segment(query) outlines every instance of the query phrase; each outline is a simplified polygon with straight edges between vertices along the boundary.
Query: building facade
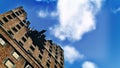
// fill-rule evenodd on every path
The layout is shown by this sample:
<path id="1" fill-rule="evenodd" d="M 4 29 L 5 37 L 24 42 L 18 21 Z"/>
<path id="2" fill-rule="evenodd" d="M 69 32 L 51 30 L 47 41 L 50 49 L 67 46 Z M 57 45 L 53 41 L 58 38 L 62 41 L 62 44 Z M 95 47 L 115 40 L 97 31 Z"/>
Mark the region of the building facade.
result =
<path id="1" fill-rule="evenodd" d="M 29 27 L 30 22 L 27 19 L 27 14 L 23 8 L 24 7 L 19 7 L 15 9 L 14 9 L 2 14 L 0 14 L 0 68 L 64 68 L 64 56 L 63 52 L 64 52 L 62 48 L 56 44 L 51 41 L 53 40 L 47 40 L 46 41 L 44 33 L 46 31 L 44 30 L 41 31 L 33 30 Z"/>

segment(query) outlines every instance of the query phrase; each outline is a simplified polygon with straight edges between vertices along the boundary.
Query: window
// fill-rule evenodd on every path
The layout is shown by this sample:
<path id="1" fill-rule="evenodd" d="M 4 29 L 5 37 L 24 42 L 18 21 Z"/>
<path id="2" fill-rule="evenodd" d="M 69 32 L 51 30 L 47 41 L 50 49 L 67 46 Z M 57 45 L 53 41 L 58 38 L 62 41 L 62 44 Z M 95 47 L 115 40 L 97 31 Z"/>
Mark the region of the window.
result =
<path id="1" fill-rule="evenodd" d="M 27 39 L 29 37 L 27 33 L 26 32 L 25 36 Z"/>
<path id="2" fill-rule="evenodd" d="M 23 44 L 20 40 L 19 43 L 22 47 L 23 45 Z"/>
<path id="3" fill-rule="evenodd" d="M 20 29 L 22 28 L 18 25 L 15 26 L 19 29 Z"/>
<path id="4" fill-rule="evenodd" d="M 60 68 L 63 68 L 61 65 Z"/>
<path id="5" fill-rule="evenodd" d="M 1 45 L 5 45 L 5 41 L 1 38 L 0 39 L 0 43 Z"/>
<path id="6" fill-rule="evenodd" d="M 29 50 L 26 51 L 30 54 L 31 54 L 33 53 Z"/>
<path id="7" fill-rule="evenodd" d="M 20 24 L 21 26 L 25 26 L 24 25 L 21 21 Z"/>
<path id="8" fill-rule="evenodd" d="M 11 29 L 15 32 L 18 32 L 18 30 L 14 27 Z"/>
<path id="9" fill-rule="evenodd" d="M 33 52 L 35 49 L 31 44 L 30 48 Z"/>
<path id="10" fill-rule="evenodd" d="M 27 62 L 25 62 L 24 68 L 33 68 L 32 65 L 31 65 Z"/>
<path id="11" fill-rule="evenodd" d="M 55 56 L 56 59 L 59 57 Z"/>
<path id="12" fill-rule="evenodd" d="M 55 64 L 57 64 L 57 61 L 55 59 Z"/>
<path id="13" fill-rule="evenodd" d="M 13 55 L 15 59 L 19 59 L 20 57 L 20 55 L 16 52 L 15 51 L 11 54 Z"/>
<path id="14" fill-rule="evenodd" d="M 21 10 L 22 12 L 26 12 L 22 9 Z"/>
<path id="15" fill-rule="evenodd" d="M 21 11 L 17 11 L 21 14 L 23 13 Z"/>
<path id="16" fill-rule="evenodd" d="M 3 25 L 3 23 L 0 19 L 0 25 Z"/>
<path id="17" fill-rule="evenodd" d="M 53 52 L 51 51 L 53 50 L 49 49 L 50 52 Z"/>
<path id="18" fill-rule="evenodd" d="M 4 46 L 6 45 L 8 41 L 0 34 L 0 43 L 3 47 Z"/>
<path id="19" fill-rule="evenodd" d="M 9 59 L 7 59 L 4 64 L 6 64 L 4 65 L 8 68 L 14 68 L 15 66 L 15 64 Z"/>
<path id="20" fill-rule="evenodd" d="M 17 13 L 15 14 L 19 16 L 19 13 L 18 12 L 14 12 Z"/>
<path id="21" fill-rule="evenodd" d="M 32 65 L 31 67 L 28 63 L 28 66 L 27 64 L 25 68 L 32 68 Z"/>
<path id="22" fill-rule="evenodd" d="M 5 17 L 1 18 L 6 22 L 8 22 L 8 19 Z"/>
<path id="23" fill-rule="evenodd" d="M 50 44 L 50 49 L 52 49 L 52 46 Z"/>
<path id="24" fill-rule="evenodd" d="M 46 64 L 48 68 L 50 68 L 50 65 L 47 61 L 47 64 Z"/>
<path id="25" fill-rule="evenodd" d="M 51 63 L 50 60 L 50 59 L 46 61 L 49 63 Z"/>
<path id="26" fill-rule="evenodd" d="M 8 30 L 8 33 L 11 35 L 15 35 L 11 32 L 13 31 Z"/>
<path id="27" fill-rule="evenodd" d="M 7 17 L 8 19 L 12 19 L 12 18 L 9 14 Z"/>
<path id="28" fill-rule="evenodd" d="M 57 47 L 55 50 L 58 51 Z"/>
<path id="29" fill-rule="evenodd" d="M 63 65 L 63 63 L 61 61 L 60 63 Z"/>
<path id="30" fill-rule="evenodd" d="M 56 53 L 57 56 L 58 54 L 58 52 L 54 52 Z"/>
<path id="31" fill-rule="evenodd" d="M 63 60 L 62 56 L 60 59 Z"/>
<path id="32" fill-rule="evenodd" d="M 42 57 L 39 53 L 39 58 L 42 59 Z"/>
<path id="33" fill-rule="evenodd" d="M 26 20 L 23 20 L 24 23 L 26 23 Z"/>
<path id="34" fill-rule="evenodd" d="M 61 56 L 63 56 L 63 54 L 64 53 L 60 52 Z"/>
<path id="35" fill-rule="evenodd" d="M 43 54 L 43 50 L 40 50 L 41 54 Z"/>
<path id="36" fill-rule="evenodd" d="M 26 42 L 26 40 L 23 36 L 22 38 L 22 41 L 25 42 Z"/>
<path id="37" fill-rule="evenodd" d="M 51 57 L 52 56 L 49 52 L 48 56 Z"/>
<path id="38" fill-rule="evenodd" d="M 54 68 L 57 68 L 56 64 L 55 66 L 54 64 Z"/>
<path id="39" fill-rule="evenodd" d="M 12 14 L 12 15 L 15 19 L 16 15 L 13 13 Z"/>

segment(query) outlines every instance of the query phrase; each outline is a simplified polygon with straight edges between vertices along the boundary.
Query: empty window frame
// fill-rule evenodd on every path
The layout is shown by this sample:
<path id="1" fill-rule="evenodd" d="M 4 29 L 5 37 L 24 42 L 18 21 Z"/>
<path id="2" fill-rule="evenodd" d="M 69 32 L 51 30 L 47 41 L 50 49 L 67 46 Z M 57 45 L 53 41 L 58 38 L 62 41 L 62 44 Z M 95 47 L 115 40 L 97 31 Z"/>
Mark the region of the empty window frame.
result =
<path id="1" fill-rule="evenodd" d="M 0 19 L 0 25 L 3 25 L 4 24 Z"/>
<path id="2" fill-rule="evenodd" d="M 19 43 L 22 47 L 23 45 L 23 44 L 20 40 Z"/>
<path id="3" fill-rule="evenodd" d="M 25 26 L 24 25 L 21 21 L 20 24 L 21 26 Z"/>
<path id="4" fill-rule="evenodd" d="M 63 68 L 61 65 L 60 68 Z"/>
<path id="5" fill-rule="evenodd" d="M 22 9 L 21 10 L 24 14 L 25 11 Z"/>
<path id="6" fill-rule="evenodd" d="M 26 20 L 23 20 L 24 23 L 26 23 Z"/>
<path id="7" fill-rule="evenodd" d="M 39 53 L 39 57 L 42 61 L 42 57 Z"/>
<path id="8" fill-rule="evenodd" d="M 55 64 L 57 64 L 58 63 L 55 59 Z"/>
<path id="9" fill-rule="evenodd" d="M 26 38 L 24 37 L 22 37 L 22 41 L 25 42 L 26 42 Z"/>
<path id="10" fill-rule="evenodd" d="M 30 48 L 33 52 L 35 49 L 31 44 Z"/>
<path id="11" fill-rule="evenodd" d="M 51 51 L 53 50 L 49 49 L 50 52 L 53 52 Z"/>
<path id="12" fill-rule="evenodd" d="M 63 66 L 63 62 L 59 62 L 62 64 Z"/>
<path id="13" fill-rule="evenodd" d="M 27 33 L 26 32 L 25 36 L 27 39 L 29 37 Z"/>
<path id="14" fill-rule="evenodd" d="M 59 57 L 55 56 L 56 59 Z"/>
<path id="15" fill-rule="evenodd" d="M 15 65 L 10 59 L 6 59 L 4 63 L 7 68 L 14 68 L 15 66 Z"/>
<path id="16" fill-rule="evenodd" d="M 54 64 L 54 68 L 57 68 L 56 64 L 55 66 Z"/>
<path id="17" fill-rule="evenodd" d="M 21 11 L 17 11 L 21 14 L 23 13 Z"/>
<path id="18" fill-rule="evenodd" d="M 50 68 L 50 65 L 47 61 L 46 66 L 49 68 Z"/>
<path id="19" fill-rule="evenodd" d="M 14 18 L 17 17 L 14 13 L 11 14 Z"/>
<path id="20" fill-rule="evenodd" d="M 24 68 L 35 68 L 31 65 L 26 61 L 25 60 Z"/>
<path id="21" fill-rule="evenodd" d="M 3 22 L 8 22 L 8 19 L 5 17 L 1 18 L 5 21 Z"/>
<path id="22" fill-rule="evenodd" d="M 7 17 L 8 19 L 12 19 L 12 18 L 9 14 Z"/>
<path id="23" fill-rule="evenodd" d="M 15 14 L 19 16 L 19 13 L 18 12 L 14 12 L 17 13 Z"/>
<path id="24" fill-rule="evenodd" d="M 52 56 L 49 52 L 48 56 L 51 57 Z"/>
<path id="25" fill-rule="evenodd" d="M 15 32 L 18 32 L 18 30 L 14 27 L 11 29 Z"/>
<path id="26" fill-rule="evenodd" d="M 50 49 L 52 49 L 52 45 L 50 45 Z"/>
<path id="27" fill-rule="evenodd" d="M 21 29 L 20 25 L 17 24 L 16 27 L 19 29 Z"/>
<path id="28" fill-rule="evenodd" d="M 31 54 L 33 53 L 29 50 L 26 51 L 30 54 Z"/>
<path id="29" fill-rule="evenodd" d="M 40 53 L 43 54 L 43 50 L 40 50 Z"/>
<path id="30" fill-rule="evenodd" d="M 56 50 L 55 54 L 58 55 L 58 52 Z"/>
<path id="31" fill-rule="evenodd" d="M 48 59 L 47 62 L 50 63 L 51 63 L 50 59 Z"/>
<path id="32" fill-rule="evenodd" d="M 8 32 L 10 35 L 14 35 L 12 31 L 10 30 L 8 30 Z"/>
<path id="33" fill-rule="evenodd" d="M 25 68 L 34 68 L 28 64 L 28 66 L 27 64 Z"/>

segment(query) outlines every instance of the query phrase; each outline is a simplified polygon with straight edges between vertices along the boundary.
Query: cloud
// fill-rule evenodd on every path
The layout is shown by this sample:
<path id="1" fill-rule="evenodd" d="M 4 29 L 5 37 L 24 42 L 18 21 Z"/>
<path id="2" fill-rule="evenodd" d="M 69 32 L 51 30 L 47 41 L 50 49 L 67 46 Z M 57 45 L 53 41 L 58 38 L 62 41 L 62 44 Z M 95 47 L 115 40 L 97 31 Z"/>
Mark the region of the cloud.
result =
<path id="1" fill-rule="evenodd" d="M 120 7 L 118 8 L 117 9 L 113 11 L 113 13 L 117 13 L 120 12 Z"/>
<path id="2" fill-rule="evenodd" d="M 34 1 L 39 1 L 40 2 L 44 0 L 36 0 Z"/>
<path id="3" fill-rule="evenodd" d="M 82 39 L 82 36 L 86 33 L 96 29 L 95 19 L 95 15 L 97 14 L 101 7 L 102 1 L 103 0 L 58 0 L 57 8 L 59 16 L 59 23 L 52 27 L 50 29 L 53 35 L 63 41 L 64 40 L 68 39 L 69 40 L 73 40 L 71 41 L 76 40 L 74 41 Z"/>
<path id="4" fill-rule="evenodd" d="M 44 18 L 48 16 L 48 12 L 46 11 L 41 10 L 38 12 L 38 16 L 41 18 Z"/>
<path id="5" fill-rule="evenodd" d="M 89 61 L 85 61 L 82 65 L 82 68 L 98 68 L 95 63 Z"/>
<path id="6" fill-rule="evenodd" d="M 58 12 L 56 11 L 54 11 L 50 13 L 51 18 L 52 17 L 54 17 L 58 16 Z"/>
<path id="7" fill-rule="evenodd" d="M 53 2 L 57 0 L 36 0 L 34 1 L 41 2 Z"/>
<path id="8" fill-rule="evenodd" d="M 38 12 L 38 16 L 41 18 L 44 18 L 49 17 L 53 18 L 58 16 L 58 12 L 54 11 L 50 12 L 47 10 L 41 10 Z"/>
<path id="9" fill-rule="evenodd" d="M 74 47 L 67 45 L 63 47 L 64 53 L 65 61 L 69 62 L 71 65 L 74 61 L 84 58 L 84 55 L 80 54 Z"/>

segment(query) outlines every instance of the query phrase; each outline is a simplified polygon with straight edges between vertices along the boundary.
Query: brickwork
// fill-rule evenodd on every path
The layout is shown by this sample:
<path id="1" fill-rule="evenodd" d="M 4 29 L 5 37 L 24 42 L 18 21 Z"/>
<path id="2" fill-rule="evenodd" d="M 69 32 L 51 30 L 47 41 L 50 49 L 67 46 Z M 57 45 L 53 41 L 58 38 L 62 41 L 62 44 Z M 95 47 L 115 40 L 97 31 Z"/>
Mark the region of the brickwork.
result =
<path id="1" fill-rule="evenodd" d="M 29 26 L 29 21 L 25 20 L 27 19 L 27 14 L 22 7 L 18 7 L 18 8 L 11 10 L 8 12 L 1 14 L 0 15 L 0 68 L 7 68 L 5 67 L 12 68 L 10 67 L 15 68 L 13 67 L 18 68 L 64 68 L 64 60 L 63 51 L 60 46 L 57 45 L 53 43 L 49 40 L 45 40 L 41 42 L 41 40 L 45 37 L 42 35 L 40 36 L 43 38 L 39 39 L 38 40 L 36 35 L 36 39 L 30 36 L 33 34 L 28 32 L 32 32 L 28 26 Z M 37 40 L 37 42 L 33 41 L 36 40 Z"/>

